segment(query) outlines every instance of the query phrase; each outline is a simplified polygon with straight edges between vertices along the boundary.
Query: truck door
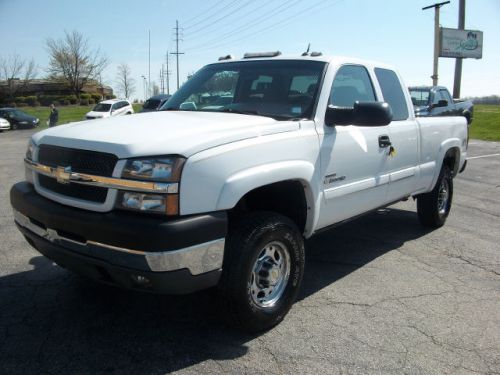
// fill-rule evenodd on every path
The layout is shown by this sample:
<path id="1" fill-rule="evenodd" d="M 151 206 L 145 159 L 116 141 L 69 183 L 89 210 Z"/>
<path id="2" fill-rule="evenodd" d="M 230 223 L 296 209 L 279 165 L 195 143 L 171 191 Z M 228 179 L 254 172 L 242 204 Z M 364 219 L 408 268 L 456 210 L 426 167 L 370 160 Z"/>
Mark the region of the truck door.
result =
<path id="1" fill-rule="evenodd" d="M 320 143 L 320 151 L 323 199 L 321 201 L 319 218 L 317 228 L 324 227 L 351 217 L 382 205 L 386 202 L 388 176 L 383 175 L 388 158 L 387 149 L 379 147 L 379 140 L 389 136 L 387 126 L 373 127 L 363 127 L 350 125 L 329 127 L 324 124 L 318 128 Z M 330 93 L 329 104 L 336 106 L 352 107 L 355 101 L 373 101 L 377 100 L 371 79 L 366 68 L 360 65 L 344 65 L 339 68 L 334 79 Z"/>
<path id="2" fill-rule="evenodd" d="M 386 151 L 389 156 L 384 174 L 388 174 L 390 179 L 388 191 L 388 201 L 393 202 L 405 197 L 418 189 L 417 182 L 418 175 L 417 171 L 418 157 L 418 130 L 417 123 L 410 114 L 408 104 L 400 80 L 395 72 L 389 69 L 375 68 L 375 73 L 381 89 L 384 101 L 390 105 L 393 112 L 393 120 L 389 126 L 389 132 L 391 147 Z"/>

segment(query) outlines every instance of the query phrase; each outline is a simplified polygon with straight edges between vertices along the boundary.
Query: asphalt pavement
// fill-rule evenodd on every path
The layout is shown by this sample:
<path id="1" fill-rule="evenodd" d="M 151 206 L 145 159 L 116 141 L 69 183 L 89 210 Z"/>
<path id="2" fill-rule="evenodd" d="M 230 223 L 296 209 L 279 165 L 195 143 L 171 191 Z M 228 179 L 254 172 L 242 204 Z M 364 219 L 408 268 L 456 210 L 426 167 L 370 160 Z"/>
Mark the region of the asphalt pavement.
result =
<path id="1" fill-rule="evenodd" d="M 9 188 L 24 177 L 22 161 L 31 130 L 0 132 L 0 374 L 162 374 L 174 372 L 186 374 L 500 374 L 500 142 L 470 141 L 468 167 L 455 181 L 454 201 L 450 216 L 444 228 L 433 231 L 422 229 L 417 220 L 415 203 L 410 200 L 373 213 L 312 238 L 306 242 L 306 273 L 300 297 L 285 320 L 277 327 L 261 335 L 248 335 L 226 326 L 220 318 L 214 295 L 211 291 L 185 296 L 162 296 L 131 292 L 86 281 L 53 264 L 30 247 L 15 227 L 9 202 Z"/>

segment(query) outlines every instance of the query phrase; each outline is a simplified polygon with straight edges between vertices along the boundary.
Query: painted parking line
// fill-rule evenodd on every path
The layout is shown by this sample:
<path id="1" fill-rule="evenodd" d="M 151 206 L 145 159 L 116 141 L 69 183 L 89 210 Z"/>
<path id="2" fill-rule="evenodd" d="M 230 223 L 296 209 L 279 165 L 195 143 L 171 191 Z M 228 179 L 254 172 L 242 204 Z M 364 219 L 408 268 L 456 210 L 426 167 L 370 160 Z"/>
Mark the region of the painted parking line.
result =
<path id="1" fill-rule="evenodd" d="M 496 156 L 500 156 L 500 153 L 498 153 L 494 154 L 482 155 L 480 156 L 468 157 L 467 160 L 482 158 L 492 157 Z"/>

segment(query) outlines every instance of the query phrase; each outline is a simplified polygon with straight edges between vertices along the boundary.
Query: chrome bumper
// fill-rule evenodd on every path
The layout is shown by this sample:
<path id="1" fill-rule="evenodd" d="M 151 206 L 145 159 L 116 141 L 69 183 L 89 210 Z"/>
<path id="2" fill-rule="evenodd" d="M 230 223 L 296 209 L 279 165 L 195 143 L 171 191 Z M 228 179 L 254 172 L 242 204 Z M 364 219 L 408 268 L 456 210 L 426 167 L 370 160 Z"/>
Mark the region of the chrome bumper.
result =
<path id="1" fill-rule="evenodd" d="M 225 239 L 223 238 L 211 241 L 185 248 L 171 251 L 159 252 L 149 252 L 119 247 L 92 241 L 80 242 L 60 235 L 56 230 L 48 228 L 44 228 L 32 222 L 29 218 L 18 211 L 14 209 L 14 219 L 18 225 L 51 242 L 70 249 L 77 247 L 80 251 L 91 248 L 98 249 L 104 249 L 142 256 L 144 257 L 152 272 L 159 272 L 172 271 L 187 268 L 193 276 L 216 270 L 221 269 L 223 261 Z"/>

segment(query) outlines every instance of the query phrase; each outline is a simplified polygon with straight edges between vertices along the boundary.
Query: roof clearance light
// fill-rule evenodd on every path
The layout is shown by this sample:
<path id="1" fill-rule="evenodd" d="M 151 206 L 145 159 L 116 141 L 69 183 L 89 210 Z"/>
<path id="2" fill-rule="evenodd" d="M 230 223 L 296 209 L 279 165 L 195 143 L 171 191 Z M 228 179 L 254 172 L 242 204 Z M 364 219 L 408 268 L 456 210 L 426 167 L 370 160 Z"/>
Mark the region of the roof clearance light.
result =
<path id="1" fill-rule="evenodd" d="M 275 57 L 281 55 L 281 52 L 279 51 L 275 51 L 271 52 L 262 52 L 250 53 L 246 53 L 244 54 L 244 58 L 248 59 L 249 58 L 254 58 L 271 57 Z"/>

